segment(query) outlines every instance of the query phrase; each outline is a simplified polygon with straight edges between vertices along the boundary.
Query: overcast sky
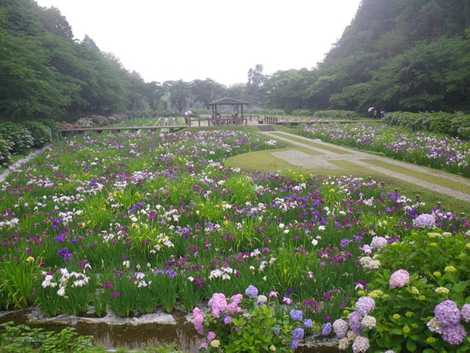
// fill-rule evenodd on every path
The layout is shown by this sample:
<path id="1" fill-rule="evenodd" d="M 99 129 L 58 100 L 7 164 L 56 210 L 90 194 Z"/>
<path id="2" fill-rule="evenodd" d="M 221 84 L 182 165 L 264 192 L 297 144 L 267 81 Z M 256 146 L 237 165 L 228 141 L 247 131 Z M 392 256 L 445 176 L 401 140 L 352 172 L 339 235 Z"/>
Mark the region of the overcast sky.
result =
<path id="1" fill-rule="evenodd" d="M 356 13 L 360 0 L 37 0 L 41 6 L 55 6 L 67 17 L 76 37 L 80 39 L 86 34 L 92 37 L 100 48 L 119 57 L 126 68 L 139 72 L 146 81 L 187 80 L 211 78 L 225 84 L 246 82 L 248 68 L 263 64 L 266 73 L 293 68 L 313 67 L 320 61 L 341 35 Z"/>

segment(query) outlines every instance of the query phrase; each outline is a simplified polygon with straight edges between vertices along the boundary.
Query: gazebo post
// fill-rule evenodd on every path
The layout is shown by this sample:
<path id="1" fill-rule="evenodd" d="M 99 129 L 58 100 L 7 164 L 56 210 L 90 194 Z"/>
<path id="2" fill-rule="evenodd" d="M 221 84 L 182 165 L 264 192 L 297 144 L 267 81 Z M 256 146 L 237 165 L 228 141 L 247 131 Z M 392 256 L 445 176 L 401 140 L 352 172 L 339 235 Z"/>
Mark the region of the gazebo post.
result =
<path id="1" fill-rule="evenodd" d="M 245 125 L 247 125 L 247 119 L 245 119 L 244 114 L 244 104 L 242 104 L 241 107 L 241 117 L 243 122 L 244 120 Z"/>

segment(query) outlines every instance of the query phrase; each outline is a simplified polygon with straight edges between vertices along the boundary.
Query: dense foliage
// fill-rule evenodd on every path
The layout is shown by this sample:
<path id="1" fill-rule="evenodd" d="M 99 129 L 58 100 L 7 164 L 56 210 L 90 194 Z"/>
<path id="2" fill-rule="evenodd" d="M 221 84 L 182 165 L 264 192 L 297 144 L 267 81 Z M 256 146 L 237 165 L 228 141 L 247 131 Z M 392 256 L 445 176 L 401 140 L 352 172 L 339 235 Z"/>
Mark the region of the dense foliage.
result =
<path id="1" fill-rule="evenodd" d="M 326 110 L 324 111 L 316 111 L 314 114 L 314 118 L 323 119 L 333 119 L 348 120 L 352 120 L 359 119 L 363 116 L 353 111 L 333 110 Z"/>
<path id="2" fill-rule="evenodd" d="M 277 72 L 268 79 L 265 85 L 268 102 L 275 107 L 290 110 L 302 108 L 314 109 L 335 108 L 366 111 L 369 106 L 379 106 L 389 111 L 402 110 L 407 111 L 438 110 L 449 111 L 470 109 L 470 104 L 467 98 L 470 91 L 470 0 L 363 0 L 355 18 L 342 37 L 320 65 L 312 70 L 293 70 Z"/>
<path id="3" fill-rule="evenodd" d="M 394 113 L 390 113 L 385 116 L 384 122 L 390 125 L 407 127 L 414 131 L 426 130 L 432 132 L 446 134 L 466 139 L 470 139 L 470 115 L 454 114 L 441 112 L 437 113 L 418 113 L 396 112 Z"/>
<path id="4" fill-rule="evenodd" d="M 370 352 L 423 352 L 428 353 L 457 352 L 462 353 L 470 351 L 470 339 L 466 336 L 470 326 L 470 285 L 469 281 L 470 255 L 470 243 L 468 237 L 429 229 L 414 232 L 400 242 L 385 246 L 374 255 L 380 266 L 373 273 L 372 279 L 367 286 L 359 287 L 357 304 L 347 310 L 345 320 L 338 320 L 335 326 L 343 329 L 336 332 L 342 348 L 347 348 L 351 343 L 353 352 L 364 352 L 359 346 L 370 348 Z M 369 310 L 365 311 L 365 303 L 370 303 Z"/>
<path id="5" fill-rule="evenodd" d="M 117 59 L 100 51 L 91 38 L 87 37 L 81 41 L 74 40 L 72 30 L 66 19 L 54 8 L 41 8 L 32 0 L 4 0 L 0 4 L 0 69 L 2 84 L 0 88 L 0 117 L 4 119 L 58 118 L 63 117 L 73 118 L 85 114 L 109 114 L 123 111 L 141 109 L 152 96 L 152 91 L 137 74 L 126 71 Z"/>
<path id="6" fill-rule="evenodd" d="M 35 147 L 39 148 L 44 146 L 58 136 L 57 129 L 55 123 L 51 121 L 44 120 L 42 121 L 27 121 L 22 123 L 4 122 L 6 123 L 0 122 L 0 166 L 7 165 L 10 161 L 12 155 L 19 154 L 27 152 L 30 148 Z"/>
<path id="7" fill-rule="evenodd" d="M 57 8 L 42 8 L 33 0 L 1 0 L 0 6 L 0 77 L 2 84 L 0 88 L 0 119 L 18 120 L 43 118 L 75 120 L 83 116 L 99 115 L 106 116 L 118 113 L 124 113 L 133 116 L 166 115 L 181 114 L 188 109 L 207 109 L 209 102 L 226 95 L 241 98 L 251 97 L 251 102 L 261 103 L 261 87 L 264 81 L 261 65 L 249 71 L 247 84 L 227 87 L 210 79 L 190 81 L 144 82 L 138 73 L 126 70 L 116 57 L 101 51 L 93 40 L 87 36 L 81 41 L 74 38 L 71 26 Z"/>

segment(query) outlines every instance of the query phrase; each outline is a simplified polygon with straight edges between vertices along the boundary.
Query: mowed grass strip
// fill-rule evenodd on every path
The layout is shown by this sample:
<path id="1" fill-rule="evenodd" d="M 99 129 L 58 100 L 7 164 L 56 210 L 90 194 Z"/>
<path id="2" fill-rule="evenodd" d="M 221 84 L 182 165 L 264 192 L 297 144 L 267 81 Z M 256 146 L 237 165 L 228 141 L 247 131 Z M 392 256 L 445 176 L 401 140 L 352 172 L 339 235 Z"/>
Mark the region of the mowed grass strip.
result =
<path id="1" fill-rule="evenodd" d="M 234 168 L 239 168 L 246 171 L 257 172 L 278 172 L 282 174 L 286 174 L 292 171 L 302 172 L 308 175 L 323 177 L 348 176 L 367 178 L 371 178 L 379 182 L 384 182 L 384 188 L 388 193 L 397 190 L 411 199 L 419 196 L 421 200 L 431 205 L 437 205 L 439 201 L 445 209 L 453 210 L 456 212 L 470 213 L 470 204 L 466 202 L 422 188 L 412 183 L 408 183 L 394 178 L 383 175 L 356 165 L 352 162 L 343 160 L 330 160 L 329 162 L 335 164 L 340 170 L 312 169 L 301 168 L 294 166 L 283 160 L 275 157 L 271 154 L 272 152 L 285 151 L 289 149 L 278 149 L 272 150 L 253 152 L 243 154 L 232 157 L 226 160 L 225 165 Z"/>
<path id="2" fill-rule="evenodd" d="M 457 191 L 465 193 L 470 194 L 470 186 L 466 184 L 444 178 L 439 177 L 414 170 L 395 165 L 395 164 L 385 162 L 385 161 L 374 159 L 368 159 L 363 161 L 370 164 L 391 170 L 391 171 L 414 177 L 427 182 L 431 183 Z"/>
<path id="3" fill-rule="evenodd" d="M 249 171 L 270 172 L 286 172 L 290 170 L 308 171 L 306 169 L 294 166 L 283 160 L 275 157 L 272 153 L 275 152 L 280 152 L 290 150 L 289 148 L 284 148 L 282 149 L 278 149 L 263 151 L 251 152 L 234 156 L 225 160 L 225 166 L 233 168 L 238 168 Z"/>
<path id="4" fill-rule="evenodd" d="M 313 140 L 312 140 L 308 138 L 301 137 L 303 136 L 295 137 L 290 135 L 286 135 L 282 134 L 282 132 L 273 131 L 271 133 L 277 136 L 294 141 L 295 142 L 301 143 L 320 149 L 325 150 L 325 152 L 331 152 L 342 155 L 351 154 L 351 152 L 343 150 L 344 149 L 337 148 L 332 145 L 329 144 L 317 143 Z"/>

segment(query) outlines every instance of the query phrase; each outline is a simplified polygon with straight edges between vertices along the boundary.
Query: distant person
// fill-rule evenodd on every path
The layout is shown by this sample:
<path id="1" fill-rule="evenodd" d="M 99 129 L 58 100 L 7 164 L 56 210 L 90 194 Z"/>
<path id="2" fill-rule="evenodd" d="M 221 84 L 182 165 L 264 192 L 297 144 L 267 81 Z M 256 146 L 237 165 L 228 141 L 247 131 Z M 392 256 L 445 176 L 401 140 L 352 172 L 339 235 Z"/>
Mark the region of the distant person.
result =
<path id="1" fill-rule="evenodd" d="M 385 118 L 385 110 L 383 109 L 381 110 L 380 111 L 379 116 L 381 120 Z"/>
<path id="2" fill-rule="evenodd" d="M 369 107 L 368 111 L 369 115 L 371 118 L 375 118 L 376 116 L 376 108 L 372 106 L 370 107 Z"/>
<path id="3" fill-rule="evenodd" d="M 185 124 L 189 126 L 191 125 L 191 119 L 192 115 L 193 115 L 191 110 L 189 110 L 185 112 L 184 115 Z"/>

